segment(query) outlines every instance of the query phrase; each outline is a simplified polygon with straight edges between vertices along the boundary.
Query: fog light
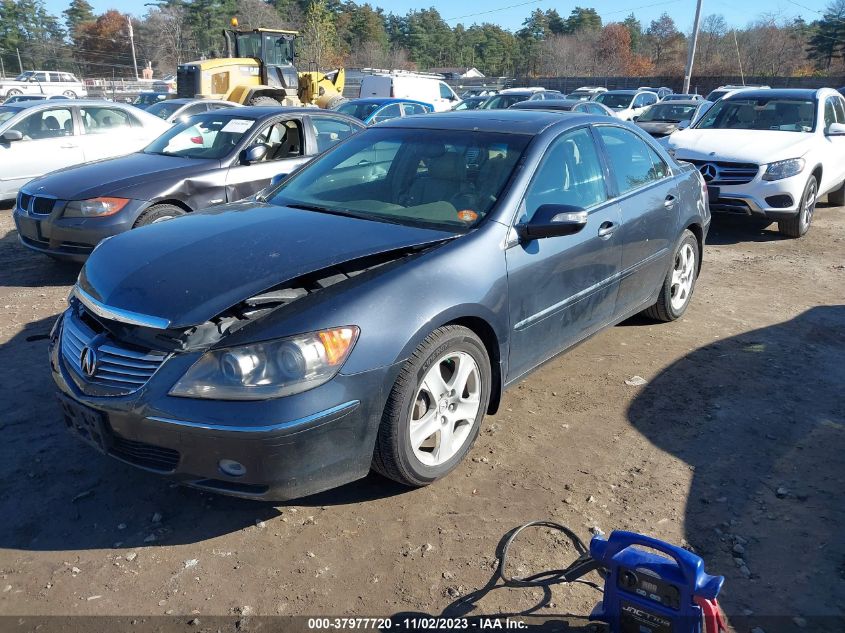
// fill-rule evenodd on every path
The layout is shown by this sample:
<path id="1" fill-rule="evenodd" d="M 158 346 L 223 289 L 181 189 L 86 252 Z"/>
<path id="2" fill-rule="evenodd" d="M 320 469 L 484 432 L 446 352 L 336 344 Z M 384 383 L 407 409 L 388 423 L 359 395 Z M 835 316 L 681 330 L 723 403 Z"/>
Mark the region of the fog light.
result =
<path id="1" fill-rule="evenodd" d="M 237 461 L 227 459 L 223 459 L 218 462 L 219 468 L 224 474 L 235 477 L 243 476 L 246 472 L 246 467 Z"/>

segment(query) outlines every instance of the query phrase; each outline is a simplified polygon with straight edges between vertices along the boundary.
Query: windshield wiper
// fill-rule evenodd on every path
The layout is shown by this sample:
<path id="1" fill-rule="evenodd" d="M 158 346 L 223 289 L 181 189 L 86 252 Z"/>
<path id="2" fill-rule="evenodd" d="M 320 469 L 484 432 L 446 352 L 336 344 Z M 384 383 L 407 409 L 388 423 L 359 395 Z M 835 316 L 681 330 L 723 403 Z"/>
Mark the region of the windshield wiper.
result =
<path id="1" fill-rule="evenodd" d="M 287 207 L 298 209 L 346 217 L 371 221 L 383 222 L 393 224 L 403 224 L 395 219 L 385 217 L 379 214 L 373 215 L 356 213 L 351 211 L 325 207 L 318 205 L 296 202 L 298 203 L 284 203 Z"/>

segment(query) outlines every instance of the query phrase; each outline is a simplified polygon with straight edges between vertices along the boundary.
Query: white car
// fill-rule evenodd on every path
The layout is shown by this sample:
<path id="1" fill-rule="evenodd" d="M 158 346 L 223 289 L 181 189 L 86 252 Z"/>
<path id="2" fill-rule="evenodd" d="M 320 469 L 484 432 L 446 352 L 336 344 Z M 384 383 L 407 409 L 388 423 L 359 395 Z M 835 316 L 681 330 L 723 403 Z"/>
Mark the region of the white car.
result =
<path id="1" fill-rule="evenodd" d="M 74 100 L 45 100 L 34 105 L 30 102 L 0 105 L 0 201 L 15 198 L 20 187 L 34 178 L 62 168 L 87 162 L 129 154 L 142 148 L 171 127 L 169 123 L 129 105 L 102 101 Z"/>
<path id="2" fill-rule="evenodd" d="M 624 120 L 630 120 L 642 113 L 650 106 L 660 101 L 657 93 L 651 91 L 631 90 L 612 90 L 600 94 L 593 99 L 612 110 L 617 118 Z"/>
<path id="3" fill-rule="evenodd" d="M 845 205 L 845 100 L 836 90 L 824 88 L 819 90 L 797 89 L 744 90 L 721 98 L 690 128 L 674 133 L 669 137 L 667 149 L 676 159 L 692 163 L 699 169 L 709 189 L 711 211 L 754 216 L 776 221 L 780 232 L 796 239 L 809 230 L 818 197 L 827 194 L 829 202 L 836 205 Z"/>
<path id="4" fill-rule="evenodd" d="M 70 73 L 51 71 L 27 71 L 17 76 L 14 80 L 6 79 L 0 80 L 0 99 L 5 99 L 12 96 L 24 94 L 61 95 L 70 98 L 87 97 L 87 90 L 82 82 Z"/>
<path id="5" fill-rule="evenodd" d="M 750 85 L 752 86 L 734 85 L 729 84 L 729 85 L 720 86 L 707 95 L 706 100 L 711 101 L 715 101 L 721 98 L 742 90 L 757 89 L 767 89 L 771 87 L 767 85 Z"/>
<path id="6" fill-rule="evenodd" d="M 435 112 L 448 111 L 458 104 L 461 100 L 448 84 L 443 81 L 440 75 L 402 71 L 381 71 L 362 77 L 359 98 L 398 98 L 415 100 L 432 105 Z"/>

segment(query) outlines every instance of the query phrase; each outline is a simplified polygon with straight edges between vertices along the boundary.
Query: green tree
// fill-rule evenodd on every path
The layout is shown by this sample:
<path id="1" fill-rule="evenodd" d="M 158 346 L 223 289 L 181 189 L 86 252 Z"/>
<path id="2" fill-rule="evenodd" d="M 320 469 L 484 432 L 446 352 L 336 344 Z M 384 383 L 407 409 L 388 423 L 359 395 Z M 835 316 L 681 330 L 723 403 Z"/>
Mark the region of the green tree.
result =
<path id="1" fill-rule="evenodd" d="M 621 24 L 627 29 L 630 35 L 630 40 L 631 50 L 634 52 L 638 52 L 641 47 L 643 36 L 642 24 L 635 16 L 632 12 L 625 19 Z"/>
<path id="2" fill-rule="evenodd" d="M 63 12 L 68 33 L 72 39 L 75 39 L 78 30 L 80 26 L 93 22 L 96 20 L 92 5 L 86 0 L 72 0 L 67 9 Z"/>
<path id="3" fill-rule="evenodd" d="M 602 26 L 602 21 L 596 10 L 592 8 L 584 8 L 576 6 L 571 12 L 569 17 L 566 20 L 566 25 L 563 32 L 567 34 L 574 34 L 586 30 L 599 30 Z"/>
<path id="4" fill-rule="evenodd" d="M 814 23 L 806 51 L 808 59 L 814 62 L 819 70 L 830 71 L 833 60 L 838 56 L 845 54 L 845 0 L 836 0 L 827 6 L 822 18 Z"/>
<path id="5" fill-rule="evenodd" d="M 324 0 L 314 0 L 309 5 L 306 12 L 304 25 L 301 31 L 302 38 L 300 46 L 300 57 L 309 69 L 313 65 L 320 69 L 336 66 L 340 59 L 339 43 L 335 26 L 335 18 Z"/>

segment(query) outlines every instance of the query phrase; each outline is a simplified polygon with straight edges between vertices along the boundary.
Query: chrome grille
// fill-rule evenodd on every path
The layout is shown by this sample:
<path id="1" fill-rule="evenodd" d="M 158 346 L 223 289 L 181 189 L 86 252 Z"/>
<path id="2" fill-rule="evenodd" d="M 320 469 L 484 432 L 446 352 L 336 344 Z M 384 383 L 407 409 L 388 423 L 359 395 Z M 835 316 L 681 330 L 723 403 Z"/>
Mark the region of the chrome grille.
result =
<path id="1" fill-rule="evenodd" d="M 62 328 L 61 350 L 65 363 L 85 381 L 112 388 L 123 394 L 132 392 L 143 386 L 151 378 L 167 357 L 164 353 L 153 351 L 138 351 L 119 346 L 113 342 L 104 334 L 98 334 L 71 313 L 65 317 Z M 86 348 L 94 351 L 96 358 L 93 376 L 83 370 L 82 353 Z"/>
<path id="2" fill-rule="evenodd" d="M 705 178 L 705 182 L 709 185 L 733 185 L 746 184 L 750 182 L 756 177 L 759 170 L 759 166 L 752 163 L 742 163 L 722 161 L 710 161 L 679 159 L 684 160 L 693 164 L 702 174 Z"/>
<path id="3" fill-rule="evenodd" d="M 30 194 L 20 191 L 18 198 L 18 206 L 21 210 L 28 211 L 32 197 Z"/>

